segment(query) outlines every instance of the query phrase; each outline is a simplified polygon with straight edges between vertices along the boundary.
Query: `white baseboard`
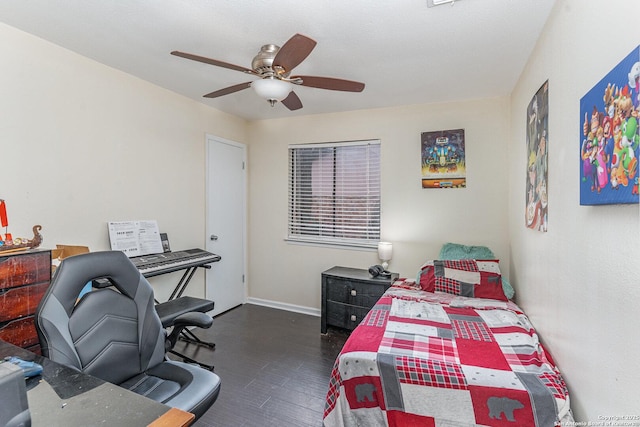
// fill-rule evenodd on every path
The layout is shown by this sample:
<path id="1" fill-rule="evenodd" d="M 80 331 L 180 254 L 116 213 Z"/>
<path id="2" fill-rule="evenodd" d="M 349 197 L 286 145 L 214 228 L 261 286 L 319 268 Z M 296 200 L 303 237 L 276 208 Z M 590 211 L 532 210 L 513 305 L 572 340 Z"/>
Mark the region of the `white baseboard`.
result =
<path id="1" fill-rule="evenodd" d="M 320 317 L 321 315 L 321 310 L 319 309 L 308 307 L 268 300 L 257 298 L 250 297 L 246 299 L 246 303 L 274 308 L 304 314 Z"/>

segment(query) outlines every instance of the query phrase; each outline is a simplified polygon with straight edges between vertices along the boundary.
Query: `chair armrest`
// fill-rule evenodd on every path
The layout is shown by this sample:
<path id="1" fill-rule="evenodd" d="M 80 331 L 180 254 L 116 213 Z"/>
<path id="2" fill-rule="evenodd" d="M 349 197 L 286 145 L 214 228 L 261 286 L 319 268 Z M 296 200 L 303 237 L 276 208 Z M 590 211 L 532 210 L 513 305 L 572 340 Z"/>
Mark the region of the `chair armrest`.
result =
<path id="1" fill-rule="evenodd" d="M 156 304 L 155 308 L 161 320 L 163 327 L 168 327 L 173 324 L 176 318 L 177 317 L 183 314 L 197 312 L 205 313 L 214 309 L 214 301 L 187 296 L 180 297 L 162 303 Z"/>
<path id="2" fill-rule="evenodd" d="M 212 325 L 213 321 L 212 317 L 206 313 L 196 312 L 191 312 L 189 313 L 181 314 L 174 319 L 170 326 L 183 328 L 189 326 L 195 326 L 200 328 L 207 329 Z"/>
<path id="3" fill-rule="evenodd" d="M 207 314 L 199 312 L 189 312 L 178 316 L 169 324 L 165 326 L 174 327 L 168 336 L 165 343 L 165 349 L 168 351 L 174 347 L 178 339 L 180 334 L 185 327 L 194 326 L 205 329 L 210 328 L 213 322 L 213 318 Z"/>

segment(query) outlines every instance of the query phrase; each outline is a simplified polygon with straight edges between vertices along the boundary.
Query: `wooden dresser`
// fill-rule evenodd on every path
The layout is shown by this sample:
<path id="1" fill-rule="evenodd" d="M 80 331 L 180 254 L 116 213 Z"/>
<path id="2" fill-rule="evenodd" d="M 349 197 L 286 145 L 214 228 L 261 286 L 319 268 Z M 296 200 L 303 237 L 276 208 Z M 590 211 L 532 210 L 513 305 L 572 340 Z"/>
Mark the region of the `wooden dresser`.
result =
<path id="1" fill-rule="evenodd" d="M 0 339 L 39 354 L 40 348 L 38 337 L 34 325 L 34 314 L 41 299 L 49 286 L 51 277 L 51 252 L 47 250 L 35 250 L 26 252 L 4 255 L 0 255 Z"/>

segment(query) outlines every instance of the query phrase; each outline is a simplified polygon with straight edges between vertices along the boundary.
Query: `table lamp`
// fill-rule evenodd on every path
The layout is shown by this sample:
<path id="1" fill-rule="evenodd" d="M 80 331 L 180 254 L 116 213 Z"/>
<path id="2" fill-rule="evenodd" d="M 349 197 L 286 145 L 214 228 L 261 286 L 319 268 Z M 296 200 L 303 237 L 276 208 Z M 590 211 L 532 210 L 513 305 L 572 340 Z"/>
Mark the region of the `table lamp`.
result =
<path id="1" fill-rule="evenodd" d="M 389 263 L 388 263 L 392 258 L 392 243 L 388 242 L 378 242 L 378 256 L 382 263 L 382 267 L 387 270 Z"/>

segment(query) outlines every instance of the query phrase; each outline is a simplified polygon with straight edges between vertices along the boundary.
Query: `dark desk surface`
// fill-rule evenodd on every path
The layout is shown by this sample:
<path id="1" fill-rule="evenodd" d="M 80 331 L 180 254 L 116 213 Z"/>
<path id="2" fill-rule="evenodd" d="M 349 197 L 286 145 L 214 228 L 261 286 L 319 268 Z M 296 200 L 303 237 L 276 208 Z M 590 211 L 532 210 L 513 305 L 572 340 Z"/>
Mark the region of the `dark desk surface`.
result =
<path id="1" fill-rule="evenodd" d="M 193 415 L 183 411 L 176 410 L 125 389 L 72 369 L 13 345 L 0 340 L 0 359 L 9 356 L 18 356 L 25 360 L 34 361 L 43 366 L 43 374 L 26 380 L 28 402 L 33 427 L 104 426 L 146 426 L 150 424 L 167 426 L 171 425 L 186 426 L 192 421 Z"/>

